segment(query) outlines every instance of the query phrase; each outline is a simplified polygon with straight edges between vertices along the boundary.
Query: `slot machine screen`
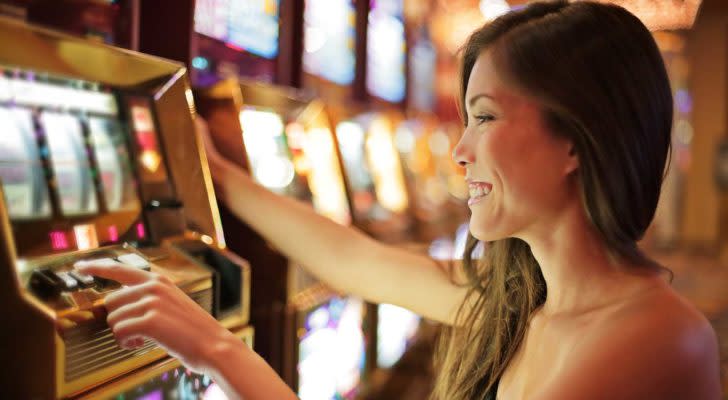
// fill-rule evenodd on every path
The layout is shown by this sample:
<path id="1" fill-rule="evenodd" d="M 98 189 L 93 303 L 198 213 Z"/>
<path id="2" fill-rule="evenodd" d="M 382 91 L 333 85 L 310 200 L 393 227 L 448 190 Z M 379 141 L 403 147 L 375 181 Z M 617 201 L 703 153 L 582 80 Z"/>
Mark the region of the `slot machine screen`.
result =
<path id="1" fill-rule="evenodd" d="M 404 212 L 409 205 L 399 158 L 392 136 L 387 123 L 383 118 L 373 118 L 367 125 L 367 131 L 362 124 L 352 121 L 345 121 L 336 126 L 336 132 L 341 151 L 346 174 L 352 188 L 354 212 L 359 218 L 373 220 L 386 220 L 394 214 Z"/>
<path id="2" fill-rule="evenodd" d="M 91 117 L 88 122 L 90 134 L 97 163 L 107 208 L 110 211 L 126 210 L 139 208 L 139 202 L 131 167 L 131 163 L 122 127 L 118 120 L 95 117 Z"/>
<path id="3" fill-rule="evenodd" d="M 167 180 L 162 155 L 157 147 L 154 121 L 149 107 L 130 104 L 121 112 L 118 99 L 127 98 L 126 94 L 98 83 L 41 74 L 28 70 L 0 68 L 0 128 L 2 132 L 0 143 L 0 176 L 14 234 L 17 254 L 20 258 L 73 250 L 84 250 L 121 242 L 139 243 L 148 241 L 147 229 L 141 214 L 140 183 L 160 179 Z M 144 167 L 150 159 L 145 150 L 155 150 L 156 172 L 145 175 Z M 135 112 L 145 117 L 145 124 L 135 120 L 131 124 L 127 116 L 134 116 Z M 147 140 L 143 143 L 133 139 L 143 133 Z M 149 99 L 133 97 L 143 104 L 149 104 Z M 132 162 L 139 162 L 140 168 L 134 168 Z M 136 170 L 142 177 L 139 181 Z"/>
<path id="4" fill-rule="evenodd" d="M 276 57 L 278 53 L 279 23 L 279 12 L 280 0 L 255 0 L 241 1 L 219 0 L 198 0 L 195 7 L 195 31 L 226 43 L 231 48 L 243 50 L 261 57 L 272 59 Z"/>
<path id="5" fill-rule="evenodd" d="M 305 4 L 304 19 L 305 30 L 304 41 L 303 67 L 305 71 L 341 85 L 348 85 L 353 82 L 355 74 L 355 49 L 356 33 L 355 24 L 356 20 L 354 2 L 350 0 L 306 0 Z"/>
<path id="6" fill-rule="evenodd" d="M 302 183 L 296 173 L 285 135 L 284 122 L 280 115 L 271 111 L 246 107 L 240 112 L 240 120 L 243 131 L 243 139 L 251 170 L 251 174 L 257 182 L 275 192 L 299 198 L 311 197 L 303 194 Z"/>
<path id="7" fill-rule="evenodd" d="M 351 121 L 346 121 L 341 123 L 336 127 L 336 131 L 345 170 L 352 192 L 352 202 L 355 214 L 359 217 L 366 217 L 376 203 L 376 198 L 373 179 L 370 172 L 365 152 L 365 132 L 361 125 Z"/>
<path id="8" fill-rule="evenodd" d="M 403 9 L 403 0 L 373 0 L 368 19 L 369 23 L 367 34 L 367 69 L 366 86 L 369 93 L 387 101 L 397 103 L 404 99 L 406 87 L 406 42 Z"/>
<path id="9" fill-rule="evenodd" d="M 319 124 L 311 126 L 307 129 L 300 123 L 291 123 L 286 126 L 286 138 L 294 161 L 294 168 L 297 174 L 306 177 L 308 186 L 312 193 L 313 206 L 318 213 L 344 225 L 348 225 L 352 221 L 344 182 L 333 135 L 328 127 L 328 122 L 319 121 Z"/>
<path id="10" fill-rule="evenodd" d="M 377 366 L 380 368 L 388 368 L 393 366 L 402 356 L 416 334 L 420 321 L 420 317 L 416 314 L 410 311 L 400 307 L 388 304 L 380 304 L 378 308 L 377 356 Z"/>
<path id="11" fill-rule="evenodd" d="M 95 189 L 91 174 L 88 157 L 85 147 L 80 120 L 75 115 L 53 112 L 43 112 L 40 117 L 50 152 L 51 163 L 60 198 L 62 213 L 67 216 L 90 214 L 97 212 L 98 208 Z"/>
<path id="12" fill-rule="evenodd" d="M 0 143 L 0 177 L 9 214 L 12 219 L 35 219 L 49 217 L 51 212 L 48 192 L 42 167 L 37 143 L 34 131 L 31 112 L 26 109 L 0 107 L 0 131 L 2 131 L 3 139 Z"/>
<path id="13" fill-rule="evenodd" d="M 298 366 L 299 380 L 298 394 L 301 400 L 319 400 L 352 399 L 356 398 L 358 385 L 361 379 L 365 364 L 365 339 L 362 327 L 364 316 L 364 305 L 361 300 L 352 298 L 334 298 L 308 313 L 302 331 L 299 348 L 299 362 Z"/>

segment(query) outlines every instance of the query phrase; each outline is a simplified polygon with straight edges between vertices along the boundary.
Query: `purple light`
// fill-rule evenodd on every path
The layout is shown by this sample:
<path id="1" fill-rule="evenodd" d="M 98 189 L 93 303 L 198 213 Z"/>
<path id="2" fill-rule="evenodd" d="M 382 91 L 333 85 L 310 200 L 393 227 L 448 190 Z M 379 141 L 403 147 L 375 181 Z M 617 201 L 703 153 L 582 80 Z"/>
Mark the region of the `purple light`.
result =
<path id="1" fill-rule="evenodd" d="M 675 94 L 675 101 L 677 108 L 680 113 L 687 114 L 691 113 L 693 105 L 692 98 L 688 90 L 684 89 L 678 89 Z"/>
<path id="2" fill-rule="evenodd" d="M 138 400 L 163 400 L 164 398 L 162 389 L 159 389 L 152 392 L 144 395 L 138 398 Z"/>

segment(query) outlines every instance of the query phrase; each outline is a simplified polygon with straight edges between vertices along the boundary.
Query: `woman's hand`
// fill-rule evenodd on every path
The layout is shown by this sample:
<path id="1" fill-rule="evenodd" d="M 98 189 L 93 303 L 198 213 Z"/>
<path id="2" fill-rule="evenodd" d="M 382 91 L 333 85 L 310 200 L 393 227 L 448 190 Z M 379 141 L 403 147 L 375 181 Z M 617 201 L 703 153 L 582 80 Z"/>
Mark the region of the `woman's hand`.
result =
<path id="1" fill-rule="evenodd" d="M 143 345 L 144 338 L 152 339 L 173 356 L 180 359 L 185 365 L 197 371 L 205 372 L 212 367 L 209 353 L 218 343 L 229 342 L 232 334 L 224 328 L 209 314 L 183 292 L 168 277 L 118 263 L 99 265 L 92 261 L 75 264 L 78 271 L 87 274 L 114 280 L 126 286 L 105 297 L 105 305 L 108 312 L 107 321 L 121 347 L 131 349 Z"/>

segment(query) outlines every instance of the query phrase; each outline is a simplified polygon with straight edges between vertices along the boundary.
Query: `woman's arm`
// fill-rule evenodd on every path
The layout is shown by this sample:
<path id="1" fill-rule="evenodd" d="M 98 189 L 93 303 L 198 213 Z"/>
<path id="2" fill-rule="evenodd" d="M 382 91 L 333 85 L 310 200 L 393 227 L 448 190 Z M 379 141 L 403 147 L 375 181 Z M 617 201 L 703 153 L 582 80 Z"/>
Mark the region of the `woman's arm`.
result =
<path id="1" fill-rule="evenodd" d="M 95 265 L 91 262 L 76 265 L 80 272 L 118 281 L 127 286 L 106 297 L 105 304 L 108 314 L 107 321 L 121 348 L 135 348 L 143 345 L 144 338 L 152 339 L 189 368 L 206 374 L 215 380 L 230 398 L 242 398 L 246 400 L 293 399 L 298 398 L 264 360 L 238 338 L 227 330 L 164 276 L 120 264 Z"/>
<path id="2" fill-rule="evenodd" d="M 464 298 L 466 289 L 453 283 L 448 273 L 442 265 L 423 254 L 418 254 L 381 243 L 353 228 L 342 226 L 314 212 L 311 206 L 273 193 L 255 183 L 245 171 L 219 155 L 202 125 L 200 127 L 212 175 L 216 184 L 218 196 L 234 214 L 253 228 L 281 252 L 301 265 L 336 290 L 356 295 L 372 302 L 395 304 L 412 310 L 428 318 L 447 323 L 452 323 L 454 312 Z"/>

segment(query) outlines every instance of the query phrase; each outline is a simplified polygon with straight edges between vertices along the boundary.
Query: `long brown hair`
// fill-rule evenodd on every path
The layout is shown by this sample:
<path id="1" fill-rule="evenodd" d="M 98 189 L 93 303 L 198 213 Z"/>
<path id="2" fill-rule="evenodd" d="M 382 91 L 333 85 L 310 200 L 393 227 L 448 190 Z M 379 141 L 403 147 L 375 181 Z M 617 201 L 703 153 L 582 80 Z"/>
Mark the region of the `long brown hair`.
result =
<path id="1" fill-rule="evenodd" d="M 460 106 L 463 120 L 467 121 L 464 95 L 474 64 L 483 51 L 490 49 L 498 72 L 510 85 L 537 100 L 551 132 L 570 139 L 579 160 L 578 181 L 585 214 L 614 257 L 648 269 L 660 268 L 639 250 L 636 243 L 643 235 L 654 215 L 669 150 L 672 119 L 672 98 L 668 78 L 660 53 L 649 31 L 635 16 L 618 6 L 587 2 L 556 2 L 536 3 L 502 16 L 473 33 L 462 50 Z M 530 316 L 546 300 L 547 288 L 539 266 L 526 242 L 512 237 L 487 243 L 481 259 L 472 259 L 478 240 L 469 236 L 463 264 L 471 285 L 466 300 L 458 311 L 455 325 L 443 332 L 435 358 L 440 371 L 432 398 L 452 400 L 495 398 L 497 383 L 522 341 Z"/>

